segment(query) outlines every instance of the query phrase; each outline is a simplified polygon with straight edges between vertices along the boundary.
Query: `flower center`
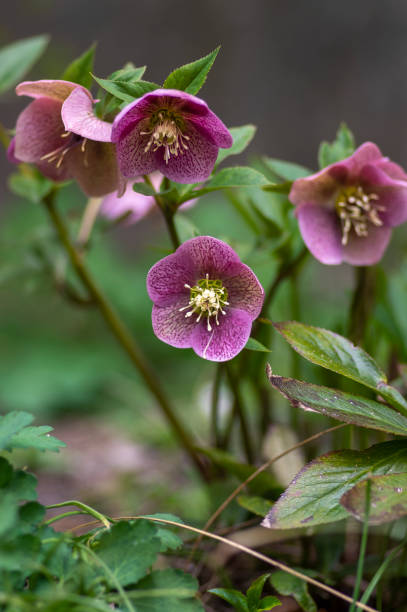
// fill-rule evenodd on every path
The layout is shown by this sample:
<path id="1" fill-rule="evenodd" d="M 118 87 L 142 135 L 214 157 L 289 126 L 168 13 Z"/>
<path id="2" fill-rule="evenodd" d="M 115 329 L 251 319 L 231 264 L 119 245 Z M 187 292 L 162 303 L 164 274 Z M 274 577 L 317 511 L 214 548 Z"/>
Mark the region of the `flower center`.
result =
<path id="1" fill-rule="evenodd" d="M 68 131 L 61 134 L 61 138 L 67 139 L 65 144 L 50 152 L 42 156 L 41 159 L 49 162 L 50 163 L 56 162 L 56 167 L 59 169 L 67 153 L 74 147 L 80 144 L 81 150 L 84 154 L 86 149 L 87 138 L 84 138 L 81 136 Z M 85 167 L 87 164 L 87 160 L 85 155 L 84 160 Z"/>
<path id="2" fill-rule="evenodd" d="M 202 317 L 207 317 L 207 329 L 209 333 L 212 329 L 210 319 L 214 318 L 217 326 L 219 325 L 218 314 L 226 315 L 224 307 L 230 305 L 227 301 L 228 293 L 220 280 L 209 280 L 209 276 L 207 273 L 205 278 L 198 281 L 196 285 L 192 287 L 187 284 L 183 285 L 190 290 L 190 299 L 188 305 L 179 309 L 180 312 L 185 310 L 191 308 L 185 315 L 186 318 L 190 317 L 195 313 L 198 315 L 196 321 L 198 324 Z"/>
<path id="3" fill-rule="evenodd" d="M 379 198 L 377 194 L 371 193 L 369 194 L 365 193 L 362 187 L 359 185 L 349 187 L 342 190 L 337 197 L 335 204 L 335 208 L 340 220 L 342 229 L 342 245 L 347 245 L 350 233 L 352 228 L 358 237 L 367 237 L 369 229 L 369 224 L 382 227 L 383 223 L 378 213 L 386 209 L 382 206 L 378 205 L 376 202 Z"/>
<path id="4" fill-rule="evenodd" d="M 160 147 L 164 147 L 164 157 L 166 165 L 172 155 L 183 154 L 188 147 L 185 141 L 191 140 L 188 136 L 184 134 L 180 126 L 181 121 L 174 113 L 168 110 L 160 110 L 152 116 L 150 124 L 151 130 L 140 132 L 141 135 L 151 135 L 144 150 L 145 154 L 153 147 L 153 152 L 157 151 Z"/>

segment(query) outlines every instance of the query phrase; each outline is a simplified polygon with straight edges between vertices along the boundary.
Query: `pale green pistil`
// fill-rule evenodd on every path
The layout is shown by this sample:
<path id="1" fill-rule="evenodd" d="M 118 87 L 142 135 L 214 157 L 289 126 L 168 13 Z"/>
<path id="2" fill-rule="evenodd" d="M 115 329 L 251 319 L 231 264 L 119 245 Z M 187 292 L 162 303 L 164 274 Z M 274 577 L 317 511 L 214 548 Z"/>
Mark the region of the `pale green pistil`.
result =
<path id="1" fill-rule="evenodd" d="M 190 309 L 185 315 L 186 318 L 190 317 L 195 313 L 198 315 L 196 321 L 198 324 L 202 317 L 207 317 L 207 328 L 208 332 L 212 331 L 212 327 L 210 321 L 211 318 L 215 320 L 216 325 L 219 325 L 218 314 L 226 315 L 224 307 L 230 305 L 227 301 L 228 296 L 228 292 L 223 286 L 221 280 L 209 280 L 209 276 L 207 273 L 205 279 L 199 280 L 197 284 L 192 287 L 185 283 L 185 288 L 190 289 L 190 299 L 188 305 L 179 309 L 180 312 L 190 308 Z"/>
<path id="2" fill-rule="evenodd" d="M 373 193 L 366 194 L 361 186 L 351 186 L 341 191 L 336 199 L 335 208 L 340 220 L 342 229 L 342 244 L 345 245 L 348 243 L 349 234 L 352 228 L 358 237 L 367 237 L 369 229 L 369 224 L 382 227 L 383 223 L 378 213 L 386 208 L 377 204 L 378 195 Z"/>

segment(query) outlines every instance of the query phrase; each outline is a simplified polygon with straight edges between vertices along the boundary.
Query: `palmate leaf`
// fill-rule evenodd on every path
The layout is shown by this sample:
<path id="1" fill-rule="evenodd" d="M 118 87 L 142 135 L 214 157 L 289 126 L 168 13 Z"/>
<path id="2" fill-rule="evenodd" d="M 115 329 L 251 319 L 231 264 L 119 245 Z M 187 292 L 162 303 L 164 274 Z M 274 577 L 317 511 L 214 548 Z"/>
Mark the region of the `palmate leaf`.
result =
<path id="1" fill-rule="evenodd" d="M 182 66 L 176 69 L 168 76 L 163 85 L 164 88 L 181 90 L 193 95 L 196 95 L 203 85 L 221 47 L 218 47 L 207 55 L 191 63 Z"/>
<path id="2" fill-rule="evenodd" d="M 43 451 L 48 450 L 58 452 L 60 447 L 64 447 L 65 443 L 50 435 L 49 433 L 54 428 L 47 426 L 29 426 L 33 419 L 32 415 L 26 412 L 20 412 L 14 411 L 0 418 L 0 449 L 11 450 L 14 448 L 32 448 Z"/>
<path id="3" fill-rule="evenodd" d="M 297 474 L 287 489 L 275 504 L 263 522 L 263 526 L 278 529 L 309 526 L 332 522 L 346 518 L 349 514 L 341 504 L 344 495 L 361 481 L 365 480 L 367 476 L 382 476 L 407 472 L 407 442 L 403 440 L 398 440 L 375 445 L 364 451 L 345 450 L 331 452 L 321 456 L 308 464 Z"/>
<path id="4" fill-rule="evenodd" d="M 294 350 L 308 360 L 320 366 L 340 374 L 374 390 L 403 413 L 407 415 L 407 402 L 395 388 L 387 384 L 387 377 L 371 356 L 343 336 L 328 330 L 292 321 L 274 323 L 275 329 L 286 339 Z"/>
<path id="5" fill-rule="evenodd" d="M 271 385 L 287 398 L 294 407 L 299 407 L 305 410 L 314 411 L 344 422 L 397 435 L 407 436 L 407 418 L 385 405 L 370 399 L 322 386 L 273 375 L 269 365 L 267 371 Z"/>
<path id="6" fill-rule="evenodd" d="M 407 514 L 407 473 L 398 473 L 396 474 L 390 474 L 374 476 L 357 483 L 354 487 L 342 495 L 340 502 L 345 509 L 361 521 L 365 521 L 365 513 L 367 489 L 368 482 L 370 482 L 370 488 L 369 497 L 370 501 L 369 514 L 369 524 L 379 524 L 391 521 L 402 517 Z"/>
<path id="7" fill-rule="evenodd" d="M 45 35 L 41 35 L 20 40 L 0 49 L 0 93 L 9 89 L 19 82 L 39 58 L 41 56 L 49 42 L 49 36 Z"/>

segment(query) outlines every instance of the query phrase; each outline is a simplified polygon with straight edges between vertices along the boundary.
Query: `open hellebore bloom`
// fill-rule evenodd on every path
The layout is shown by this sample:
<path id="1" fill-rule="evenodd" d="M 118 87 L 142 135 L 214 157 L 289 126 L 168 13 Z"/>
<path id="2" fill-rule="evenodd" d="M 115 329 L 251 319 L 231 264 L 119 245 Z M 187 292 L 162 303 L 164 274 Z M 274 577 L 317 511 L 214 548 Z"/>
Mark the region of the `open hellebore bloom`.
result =
<path id="1" fill-rule="evenodd" d="M 325 264 L 338 264 L 344 261 L 354 265 L 372 265 L 381 259 L 391 236 L 391 228 L 407 221 L 407 175 L 402 168 L 382 155 L 379 149 L 375 144 L 368 142 L 361 145 L 349 158 L 330 165 L 314 175 L 294 181 L 289 196 L 290 201 L 297 207 L 296 211 L 302 236 L 307 246 L 316 259 Z"/>
<path id="2" fill-rule="evenodd" d="M 147 277 L 147 290 L 153 302 L 152 321 L 154 332 L 159 339 L 177 348 L 192 348 L 200 356 L 206 359 L 219 362 L 231 359 L 243 349 L 249 337 L 253 321 L 260 313 L 264 298 L 264 291 L 257 278 L 250 268 L 241 262 L 234 250 L 224 242 L 209 236 L 200 236 L 186 241 L 172 254 L 157 262 L 150 270 Z"/>
<path id="3" fill-rule="evenodd" d="M 9 159 L 36 164 L 47 177 L 57 181 L 75 178 L 88 196 L 101 196 L 119 188 L 119 175 L 115 151 L 115 146 L 111 142 L 112 124 L 97 118 L 93 112 L 93 100 L 89 91 L 83 87 L 71 82 L 60 80 L 41 80 L 21 83 L 16 87 L 17 95 L 25 95 L 35 98 L 20 114 L 17 120 L 15 137 L 10 146 Z"/>
<path id="4" fill-rule="evenodd" d="M 117 192 L 113 192 L 104 197 L 100 209 L 100 214 L 108 219 L 115 220 L 127 214 L 125 222 L 129 225 L 137 222 L 157 207 L 153 196 L 148 196 L 138 193 L 133 190 L 133 184 L 137 182 L 143 182 L 143 178 L 138 179 L 128 182 L 124 194 L 119 197 Z M 160 173 L 156 172 L 150 176 L 153 187 L 158 190 L 163 177 Z M 197 199 L 193 199 L 180 206 L 180 210 L 191 207 L 196 203 Z"/>
<path id="5" fill-rule="evenodd" d="M 113 124 L 112 141 L 116 143 L 120 170 L 125 177 L 132 177 L 147 174 L 157 170 L 170 179 L 182 183 L 193 183 L 207 180 L 215 164 L 219 148 L 229 148 L 233 141 L 232 136 L 219 118 L 211 111 L 203 100 L 184 92 L 170 89 L 158 89 L 147 94 L 126 106 L 116 117 Z"/>

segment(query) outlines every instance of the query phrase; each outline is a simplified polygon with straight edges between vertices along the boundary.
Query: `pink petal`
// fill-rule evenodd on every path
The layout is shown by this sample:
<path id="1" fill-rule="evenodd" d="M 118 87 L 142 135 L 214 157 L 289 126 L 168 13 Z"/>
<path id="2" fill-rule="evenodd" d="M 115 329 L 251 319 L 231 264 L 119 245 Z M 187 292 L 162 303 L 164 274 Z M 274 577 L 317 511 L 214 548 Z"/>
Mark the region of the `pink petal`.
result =
<path id="1" fill-rule="evenodd" d="M 407 182 L 403 180 L 397 180 L 391 177 L 382 169 L 376 165 L 371 164 L 364 167 L 360 174 L 362 185 L 367 193 L 375 193 L 379 198 L 376 202 L 378 206 L 382 206 L 385 210 L 379 212 L 379 215 L 384 224 L 390 226 L 396 226 L 407 221 Z"/>
<path id="2" fill-rule="evenodd" d="M 181 149 L 177 156 L 172 155 L 166 164 L 164 157 L 164 147 L 160 147 L 155 153 L 156 167 L 162 174 L 170 179 L 180 183 L 194 183 L 204 181 L 210 176 L 217 158 L 218 152 L 218 146 L 212 143 L 206 136 L 202 134 L 190 123 L 184 133 L 190 138 L 187 142 L 188 149 L 185 150 Z"/>
<path id="3" fill-rule="evenodd" d="M 145 149 L 148 141 L 148 137 L 140 135 L 140 131 L 148 131 L 149 120 L 143 120 L 138 122 L 135 128 L 128 131 L 126 135 L 117 140 L 113 140 L 117 143 L 117 149 L 118 161 L 121 173 L 126 177 L 130 178 L 152 173 L 157 167 L 157 163 L 156 156 L 151 147 L 146 153 Z"/>
<path id="4" fill-rule="evenodd" d="M 297 209 L 297 213 L 301 234 L 306 245 L 315 258 L 325 264 L 331 265 L 340 264 L 342 260 L 342 248 L 341 239 L 342 235 L 340 223 L 335 211 L 322 206 L 310 204 L 306 204 L 301 206 Z"/>
<path id="5" fill-rule="evenodd" d="M 377 227 L 369 224 L 368 233 L 367 237 L 358 237 L 355 232 L 351 231 L 348 238 L 348 243 L 343 248 L 343 260 L 350 264 L 360 266 L 368 266 L 377 263 L 382 257 L 390 239 L 391 235 L 391 228 L 387 227 Z"/>
<path id="6" fill-rule="evenodd" d="M 189 302 L 190 290 L 184 286 L 187 284 L 191 287 L 195 285 L 197 280 L 192 263 L 187 257 L 183 257 L 179 255 L 180 246 L 177 252 L 166 257 L 157 262 L 149 271 L 147 277 L 147 290 L 150 298 L 156 305 L 163 306 L 173 303 L 174 297 L 184 295 L 185 304 Z"/>
<path id="7" fill-rule="evenodd" d="M 350 157 L 338 163 L 347 168 L 349 175 L 349 180 L 357 179 L 361 170 L 365 165 L 374 163 L 384 159 L 380 149 L 373 142 L 367 142 L 360 145 Z"/>
<path id="8" fill-rule="evenodd" d="M 83 191 L 90 197 L 98 197 L 103 196 L 117 189 L 119 181 L 119 176 L 115 151 L 115 146 L 111 143 L 99 142 L 91 140 L 86 142 L 84 153 L 81 149 L 80 144 L 72 149 L 66 156 L 64 163 L 72 175 L 78 182 Z"/>
<path id="9" fill-rule="evenodd" d="M 322 205 L 332 202 L 339 187 L 337 179 L 330 174 L 328 167 L 319 172 L 308 177 L 301 178 L 294 181 L 289 194 L 289 200 L 295 205 L 313 204 Z"/>
<path id="10" fill-rule="evenodd" d="M 389 176 L 394 179 L 398 180 L 407 181 L 407 175 L 403 169 L 396 163 L 391 161 L 387 158 L 383 158 L 383 159 L 376 163 L 375 165 L 385 172 Z"/>
<path id="11" fill-rule="evenodd" d="M 61 137 L 65 130 L 61 117 L 61 102 L 48 98 L 40 98 L 30 103 L 20 114 L 17 120 L 16 126 L 15 147 L 15 156 L 20 160 L 26 162 L 33 162 L 40 161 L 41 157 L 61 147 L 66 143 L 66 139 Z"/>
<path id="12" fill-rule="evenodd" d="M 144 119 L 148 119 L 147 123 L 145 125 L 145 129 L 148 130 L 149 119 L 149 112 L 151 112 L 155 109 L 149 106 L 146 110 L 141 103 L 139 98 L 122 109 L 120 113 L 115 117 L 112 128 L 112 141 L 117 143 L 121 139 L 127 136 L 129 132 L 136 128 L 137 124 Z"/>
<path id="13" fill-rule="evenodd" d="M 219 325 L 217 326 L 215 320 L 211 319 L 212 330 L 208 333 L 207 326 L 207 320 L 201 320 L 192 332 L 191 339 L 191 344 L 193 349 L 199 356 L 212 361 L 220 362 L 229 360 L 236 356 L 245 346 L 250 335 L 252 323 L 252 317 L 245 311 L 232 308 L 228 308 L 226 316 L 219 314 Z"/>
<path id="14" fill-rule="evenodd" d="M 130 224 L 135 223 L 148 214 L 155 206 L 155 199 L 151 196 L 147 196 L 137 193 L 133 189 L 133 182 L 127 184 L 124 194 L 119 198 L 115 192 L 111 193 L 106 196 L 101 204 L 100 213 L 104 216 L 111 219 L 116 219 L 127 213 L 131 213 L 126 217 L 126 224 Z"/>
<path id="15" fill-rule="evenodd" d="M 47 97 L 62 102 L 66 99 L 73 90 L 78 87 L 78 84 L 62 80 L 40 80 L 36 81 L 28 81 L 20 83 L 16 88 L 17 95 L 26 95 L 35 98 Z M 86 89 L 79 86 L 82 90 L 87 91 Z"/>
<path id="16" fill-rule="evenodd" d="M 10 142 L 6 153 L 8 161 L 15 164 L 19 164 L 20 160 L 16 158 L 15 153 L 15 137 L 13 137 Z"/>
<path id="17" fill-rule="evenodd" d="M 189 297 L 179 296 L 171 305 L 165 306 L 160 306 L 154 305 L 152 312 L 152 320 L 153 330 L 156 336 L 161 340 L 172 346 L 179 348 L 191 348 L 191 335 L 199 325 L 196 324 L 196 317 L 185 317 L 186 310 L 180 312 L 180 309 L 188 305 Z"/>
<path id="18" fill-rule="evenodd" d="M 198 280 L 204 279 L 207 273 L 210 279 L 218 279 L 222 280 L 234 263 L 241 263 L 239 257 L 231 247 L 224 242 L 210 236 L 199 236 L 201 237 L 189 239 L 185 242 L 177 249 L 176 253 L 177 259 L 193 271 L 194 277 L 194 285 Z"/>
<path id="19" fill-rule="evenodd" d="M 82 136 L 89 139 L 97 141 L 111 142 L 112 124 L 102 120 L 96 117 L 93 111 L 93 100 L 89 92 L 80 87 L 76 87 L 70 94 L 63 103 L 61 113 L 66 130 Z"/>
<path id="20" fill-rule="evenodd" d="M 264 299 L 264 290 L 256 276 L 248 266 L 240 262 L 235 263 L 228 267 L 227 271 L 223 273 L 223 283 L 228 292 L 228 297 L 227 301 L 235 308 L 243 310 L 251 315 L 252 319 L 257 318 L 261 311 Z"/>

